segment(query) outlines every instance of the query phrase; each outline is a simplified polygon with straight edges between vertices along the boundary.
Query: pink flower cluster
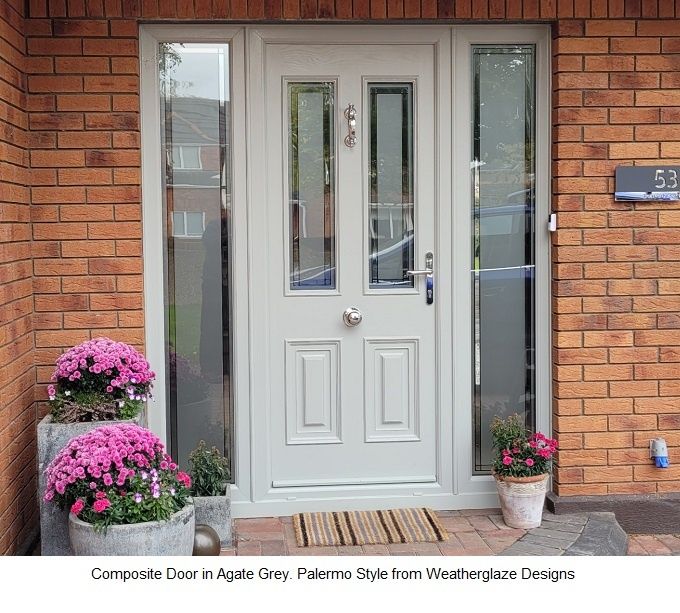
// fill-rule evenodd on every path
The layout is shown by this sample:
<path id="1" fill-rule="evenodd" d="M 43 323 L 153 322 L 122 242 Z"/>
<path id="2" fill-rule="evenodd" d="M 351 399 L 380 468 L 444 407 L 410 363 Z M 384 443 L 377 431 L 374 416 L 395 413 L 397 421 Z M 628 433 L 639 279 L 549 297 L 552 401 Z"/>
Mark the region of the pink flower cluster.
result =
<path id="1" fill-rule="evenodd" d="M 548 438 L 540 432 L 531 435 L 526 442 L 527 448 L 523 449 L 519 447 L 507 448 L 502 450 L 502 465 L 509 466 L 516 462 L 523 463 L 530 468 L 536 464 L 536 461 L 545 460 L 551 460 L 557 449 L 558 444 L 556 440 Z M 524 457 L 528 452 L 530 457 Z"/>
<path id="2" fill-rule="evenodd" d="M 73 439 L 63 448 L 46 469 L 47 482 L 44 497 L 47 501 L 54 499 L 55 495 L 64 495 L 70 486 L 79 482 L 88 482 L 88 489 L 96 490 L 114 485 L 121 487 L 137 473 L 136 469 L 150 468 L 160 457 L 167 462 L 171 459 L 164 452 L 164 446 L 158 437 L 148 430 L 132 424 L 120 424 L 97 428 Z"/>
<path id="3" fill-rule="evenodd" d="M 52 381 L 57 383 L 66 393 L 71 390 L 86 389 L 111 394 L 117 398 L 122 397 L 144 401 L 149 397 L 155 374 L 142 354 L 129 345 L 106 338 L 97 338 L 82 343 L 68 350 L 57 359 L 56 368 L 52 376 Z M 54 385 L 49 385 L 48 393 L 52 401 L 58 392 Z"/>

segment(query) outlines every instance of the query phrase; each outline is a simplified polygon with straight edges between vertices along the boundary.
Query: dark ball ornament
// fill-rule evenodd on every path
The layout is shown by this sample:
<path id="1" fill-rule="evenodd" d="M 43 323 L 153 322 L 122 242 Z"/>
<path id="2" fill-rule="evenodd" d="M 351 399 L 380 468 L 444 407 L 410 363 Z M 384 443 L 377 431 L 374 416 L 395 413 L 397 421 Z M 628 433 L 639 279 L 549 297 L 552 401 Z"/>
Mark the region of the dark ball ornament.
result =
<path id="1" fill-rule="evenodd" d="M 219 556 L 221 548 L 219 535 L 217 533 L 212 527 L 202 524 L 197 524 L 195 528 L 194 545 L 192 555 L 195 556 Z"/>

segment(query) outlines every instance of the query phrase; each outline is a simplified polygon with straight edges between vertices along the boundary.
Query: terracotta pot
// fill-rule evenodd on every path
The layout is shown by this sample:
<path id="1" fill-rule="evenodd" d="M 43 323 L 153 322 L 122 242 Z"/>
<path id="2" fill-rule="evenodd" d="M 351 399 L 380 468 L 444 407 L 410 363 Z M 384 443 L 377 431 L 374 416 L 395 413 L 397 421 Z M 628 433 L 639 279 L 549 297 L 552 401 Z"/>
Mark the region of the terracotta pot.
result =
<path id="1" fill-rule="evenodd" d="M 541 524 L 549 474 L 544 474 L 527 477 L 515 477 L 494 475 L 504 520 L 507 525 L 514 528 L 529 529 L 539 527 Z"/>

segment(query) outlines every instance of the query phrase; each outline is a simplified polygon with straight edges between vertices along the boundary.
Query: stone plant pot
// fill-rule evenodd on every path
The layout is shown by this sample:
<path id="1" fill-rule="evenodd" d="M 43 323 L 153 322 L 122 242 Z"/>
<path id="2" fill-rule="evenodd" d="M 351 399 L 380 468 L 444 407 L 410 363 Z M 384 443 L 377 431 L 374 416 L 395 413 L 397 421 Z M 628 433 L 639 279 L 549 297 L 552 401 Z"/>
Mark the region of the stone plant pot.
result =
<path id="1" fill-rule="evenodd" d="M 223 549 L 232 545 L 232 522 L 230 504 L 230 493 L 228 485 L 224 496 L 194 496 L 193 499 L 196 511 L 196 524 L 204 524 L 209 526 L 215 530 L 220 538 L 220 544 Z"/>
<path id="2" fill-rule="evenodd" d="M 95 531 L 93 525 L 85 522 L 70 513 L 68 520 L 70 541 L 73 555 L 82 556 L 192 556 L 195 528 L 195 512 L 193 504 L 187 504 L 184 508 L 174 514 L 167 520 L 109 526 L 105 531 Z"/>
<path id="3" fill-rule="evenodd" d="M 535 528 L 541 525 L 543 509 L 547 488 L 549 473 L 527 477 L 514 477 L 494 475 L 501 506 L 504 522 L 509 526 L 514 528 L 527 529 Z"/>
<path id="4" fill-rule="evenodd" d="M 71 555 L 68 532 L 68 511 L 59 509 L 58 505 L 43 500 L 45 489 L 46 480 L 44 472 L 52 460 L 71 439 L 101 426 L 123 423 L 134 423 L 141 426 L 146 426 L 146 418 L 145 411 L 144 410 L 133 420 L 82 422 L 66 424 L 55 422 L 49 414 L 40 421 L 37 427 L 38 457 L 38 495 L 40 515 L 41 555 Z"/>

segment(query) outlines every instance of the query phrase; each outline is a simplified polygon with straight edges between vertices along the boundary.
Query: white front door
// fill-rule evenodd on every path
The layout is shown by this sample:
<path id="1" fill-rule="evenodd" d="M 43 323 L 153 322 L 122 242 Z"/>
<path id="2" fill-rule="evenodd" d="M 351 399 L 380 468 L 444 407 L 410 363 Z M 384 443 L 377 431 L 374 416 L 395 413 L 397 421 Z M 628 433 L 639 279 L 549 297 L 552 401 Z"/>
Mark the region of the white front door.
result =
<path id="1" fill-rule="evenodd" d="M 264 134 L 266 145 L 266 229 L 254 258 L 267 260 L 259 299 L 267 299 L 267 344 L 264 418 L 266 454 L 255 450 L 256 462 L 263 464 L 260 497 L 280 500 L 333 499 L 332 507 L 356 506 L 356 497 L 415 496 L 438 485 L 438 444 L 437 356 L 439 339 L 436 333 L 438 255 L 436 245 L 437 168 L 435 110 L 436 52 L 434 45 L 398 44 L 281 44 L 265 45 L 263 94 Z M 433 275 L 411 273 L 432 268 Z"/>

